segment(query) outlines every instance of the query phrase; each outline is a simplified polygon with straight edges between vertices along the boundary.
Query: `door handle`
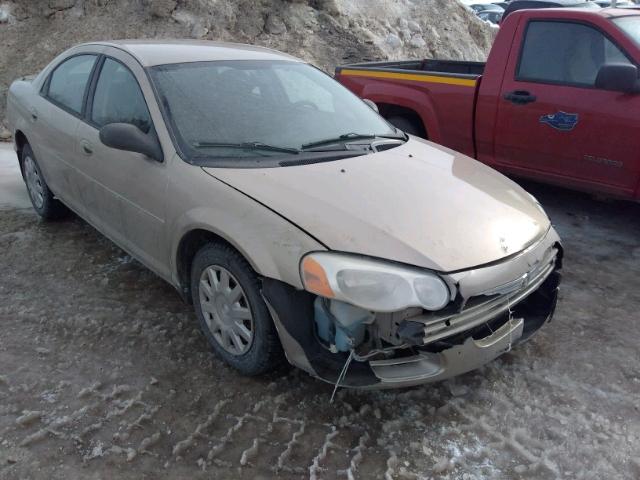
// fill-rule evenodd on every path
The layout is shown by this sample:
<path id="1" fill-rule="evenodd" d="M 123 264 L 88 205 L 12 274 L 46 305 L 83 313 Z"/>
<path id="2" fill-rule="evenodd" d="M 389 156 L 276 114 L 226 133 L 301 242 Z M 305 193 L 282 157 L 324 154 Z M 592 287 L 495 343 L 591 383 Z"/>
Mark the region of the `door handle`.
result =
<path id="1" fill-rule="evenodd" d="M 85 140 L 80 141 L 83 152 L 87 155 L 92 155 L 93 153 L 92 145 L 87 141 Z"/>
<path id="2" fill-rule="evenodd" d="M 504 99 L 518 105 L 522 105 L 534 102 L 536 101 L 536 96 L 531 94 L 527 91 L 521 90 L 517 90 L 515 91 L 509 92 L 504 95 Z"/>

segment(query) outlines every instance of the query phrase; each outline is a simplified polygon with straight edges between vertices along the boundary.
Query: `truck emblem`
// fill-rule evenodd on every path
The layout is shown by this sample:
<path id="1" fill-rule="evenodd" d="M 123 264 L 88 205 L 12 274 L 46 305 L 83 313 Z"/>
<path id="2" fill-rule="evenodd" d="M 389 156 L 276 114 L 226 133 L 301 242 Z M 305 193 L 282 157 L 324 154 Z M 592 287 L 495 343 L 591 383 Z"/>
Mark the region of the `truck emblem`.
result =
<path id="1" fill-rule="evenodd" d="M 539 123 L 546 124 L 557 130 L 562 131 L 571 131 L 575 127 L 579 120 L 579 115 L 576 113 L 568 113 L 561 111 L 556 112 L 558 113 L 552 114 L 542 115 L 539 119 Z"/>

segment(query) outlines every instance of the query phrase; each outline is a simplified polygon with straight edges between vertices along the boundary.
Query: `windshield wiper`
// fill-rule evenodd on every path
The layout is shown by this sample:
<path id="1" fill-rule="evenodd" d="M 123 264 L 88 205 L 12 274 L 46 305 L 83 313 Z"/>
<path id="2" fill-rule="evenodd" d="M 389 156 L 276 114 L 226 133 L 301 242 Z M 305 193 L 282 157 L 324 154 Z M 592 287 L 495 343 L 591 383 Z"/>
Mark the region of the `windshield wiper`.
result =
<path id="1" fill-rule="evenodd" d="M 202 141 L 191 144 L 195 148 L 230 148 L 248 150 L 262 150 L 286 153 L 295 154 L 299 154 L 301 150 L 291 147 L 277 146 L 271 145 L 256 141 L 252 142 L 231 143 Z"/>
<path id="2" fill-rule="evenodd" d="M 367 134 L 361 134 L 354 132 L 349 132 L 351 133 L 344 134 L 334 138 L 325 139 L 312 142 L 302 145 L 300 149 L 305 150 L 320 146 L 352 140 L 363 140 L 379 138 L 393 139 L 402 140 L 406 138 L 401 135 L 389 135 Z"/>

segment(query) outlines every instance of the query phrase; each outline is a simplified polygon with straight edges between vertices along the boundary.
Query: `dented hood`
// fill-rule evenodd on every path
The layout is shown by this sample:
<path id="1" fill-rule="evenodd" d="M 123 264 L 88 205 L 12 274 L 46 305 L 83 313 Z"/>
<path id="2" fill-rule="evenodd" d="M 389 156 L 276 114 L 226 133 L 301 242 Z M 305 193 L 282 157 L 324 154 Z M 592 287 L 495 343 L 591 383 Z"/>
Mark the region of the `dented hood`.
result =
<path id="1" fill-rule="evenodd" d="M 509 179 L 479 162 L 435 144 L 413 138 L 404 145 L 382 152 L 341 160 L 298 166 L 248 169 L 204 168 L 206 172 L 250 196 L 286 218 L 315 237 L 332 250 L 368 255 L 445 272 L 469 268 L 495 261 L 521 251 L 541 237 L 550 226 L 547 216 L 531 195 Z"/>

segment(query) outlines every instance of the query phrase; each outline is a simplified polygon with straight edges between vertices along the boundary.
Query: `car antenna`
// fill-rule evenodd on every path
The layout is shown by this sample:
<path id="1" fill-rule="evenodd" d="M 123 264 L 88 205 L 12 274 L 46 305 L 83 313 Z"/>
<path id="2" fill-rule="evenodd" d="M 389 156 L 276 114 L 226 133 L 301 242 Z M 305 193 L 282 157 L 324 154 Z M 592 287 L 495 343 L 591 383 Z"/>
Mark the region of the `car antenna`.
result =
<path id="1" fill-rule="evenodd" d="M 335 395 L 339 387 L 341 382 L 343 381 L 346 376 L 347 371 L 350 364 L 354 356 L 355 350 L 352 348 L 340 373 L 336 381 L 330 400 L 330 404 L 332 404 L 334 400 Z"/>

